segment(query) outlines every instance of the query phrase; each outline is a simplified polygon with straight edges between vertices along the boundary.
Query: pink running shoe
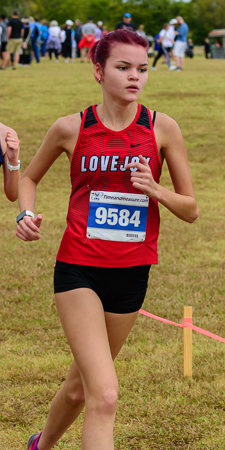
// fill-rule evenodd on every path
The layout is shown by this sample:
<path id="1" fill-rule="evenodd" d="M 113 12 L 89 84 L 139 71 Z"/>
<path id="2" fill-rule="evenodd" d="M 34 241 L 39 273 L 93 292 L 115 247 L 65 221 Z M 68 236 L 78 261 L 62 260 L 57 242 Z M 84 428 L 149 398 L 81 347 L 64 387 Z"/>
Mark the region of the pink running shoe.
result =
<path id="1" fill-rule="evenodd" d="M 40 433 L 36 433 L 30 436 L 29 440 L 28 438 L 27 446 L 27 450 L 38 450 L 38 449 L 37 445 L 39 440 L 42 433 L 42 432 Z"/>

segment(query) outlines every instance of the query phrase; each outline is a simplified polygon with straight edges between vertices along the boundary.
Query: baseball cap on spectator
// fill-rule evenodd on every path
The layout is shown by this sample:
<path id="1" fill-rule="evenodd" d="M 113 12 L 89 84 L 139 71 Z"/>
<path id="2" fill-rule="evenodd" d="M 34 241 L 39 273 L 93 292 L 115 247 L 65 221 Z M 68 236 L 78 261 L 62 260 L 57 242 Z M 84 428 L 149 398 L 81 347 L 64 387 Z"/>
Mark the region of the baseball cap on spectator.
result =
<path id="1" fill-rule="evenodd" d="M 131 14 L 129 13 L 124 13 L 124 17 L 130 18 L 131 16 Z"/>
<path id="2" fill-rule="evenodd" d="M 98 21 L 97 24 L 97 25 L 102 26 L 103 24 L 103 22 L 102 21 Z"/>
<path id="3" fill-rule="evenodd" d="M 175 19 L 171 19 L 169 23 L 171 25 L 177 24 L 177 20 Z"/>
<path id="4" fill-rule="evenodd" d="M 66 25 L 68 25 L 72 26 L 74 23 L 72 20 L 68 19 L 67 21 L 66 19 Z"/>

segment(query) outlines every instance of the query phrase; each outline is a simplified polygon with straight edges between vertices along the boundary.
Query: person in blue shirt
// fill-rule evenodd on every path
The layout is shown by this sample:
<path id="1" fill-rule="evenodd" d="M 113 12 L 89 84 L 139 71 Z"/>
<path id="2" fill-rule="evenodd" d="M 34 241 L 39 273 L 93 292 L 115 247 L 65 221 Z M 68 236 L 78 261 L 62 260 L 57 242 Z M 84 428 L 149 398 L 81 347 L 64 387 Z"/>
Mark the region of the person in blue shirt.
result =
<path id="1" fill-rule="evenodd" d="M 74 62 L 74 60 L 76 56 L 77 47 L 76 38 L 76 33 L 74 29 L 71 29 L 71 33 L 72 45 L 72 57 L 71 62 Z"/>
<path id="2" fill-rule="evenodd" d="M 41 24 L 39 21 L 39 18 L 35 18 L 35 21 L 33 29 L 31 36 L 32 50 L 33 48 L 34 56 L 35 58 L 37 63 L 40 63 L 40 29 L 42 25 Z"/>
<path id="3" fill-rule="evenodd" d="M 183 69 L 183 65 L 184 61 L 185 51 L 187 47 L 187 38 L 189 30 L 188 26 L 185 22 L 183 18 L 179 15 L 176 19 L 179 26 L 176 31 L 176 39 L 173 51 L 173 53 L 176 59 L 176 64 L 177 66 L 176 71 L 180 71 L 179 72 Z"/>
<path id="4" fill-rule="evenodd" d="M 48 39 L 48 23 L 44 18 L 41 22 L 40 33 L 41 51 L 41 56 L 44 57 L 45 57 L 46 51 L 46 43 Z"/>
<path id="5" fill-rule="evenodd" d="M 159 52 L 161 47 L 159 34 L 157 34 L 156 36 L 155 34 L 154 43 L 154 51 L 155 51 Z"/>

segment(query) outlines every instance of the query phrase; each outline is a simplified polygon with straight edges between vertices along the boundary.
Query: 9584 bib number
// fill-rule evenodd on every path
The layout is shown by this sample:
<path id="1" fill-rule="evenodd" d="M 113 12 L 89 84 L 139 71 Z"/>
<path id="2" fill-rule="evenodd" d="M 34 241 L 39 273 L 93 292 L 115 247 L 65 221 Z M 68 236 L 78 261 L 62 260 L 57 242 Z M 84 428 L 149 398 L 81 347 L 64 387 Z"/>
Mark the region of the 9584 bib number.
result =
<path id="1" fill-rule="evenodd" d="M 96 216 L 95 222 L 100 225 L 102 225 L 106 223 L 110 225 L 110 226 L 114 226 L 118 223 L 121 227 L 125 227 L 133 223 L 134 227 L 138 227 L 141 223 L 140 218 L 140 210 L 135 210 L 131 217 L 131 211 L 128 209 L 124 209 L 112 208 L 98 207 L 96 210 L 95 216 Z"/>
<path id="2" fill-rule="evenodd" d="M 88 223 L 86 236 L 90 239 L 93 238 L 98 239 L 116 241 L 134 241 L 136 242 L 145 240 L 148 205 L 149 198 L 144 195 L 108 192 L 104 191 L 91 191 L 90 197 Z"/>

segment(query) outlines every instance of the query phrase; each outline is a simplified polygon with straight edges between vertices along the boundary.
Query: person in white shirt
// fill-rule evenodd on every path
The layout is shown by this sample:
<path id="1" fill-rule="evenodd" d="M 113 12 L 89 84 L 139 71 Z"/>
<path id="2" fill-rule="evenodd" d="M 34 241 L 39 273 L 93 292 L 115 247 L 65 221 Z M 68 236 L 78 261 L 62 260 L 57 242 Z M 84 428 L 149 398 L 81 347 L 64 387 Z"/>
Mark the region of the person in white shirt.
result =
<path id="1" fill-rule="evenodd" d="M 144 25 L 142 24 L 140 25 L 139 26 L 137 32 L 137 34 L 143 37 L 144 38 L 146 38 L 146 34 L 144 30 Z"/>
<path id="2" fill-rule="evenodd" d="M 150 69 L 155 70 L 157 70 L 155 66 L 157 62 L 163 54 L 165 55 L 168 66 L 170 70 L 174 70 L 174 66 L 171 65 L 170 58 L 169 54 L 173 47 L 175 34 L 171 26 L 167 23 L 166 23 L 161 31 L 160 30 L 159 37 L 161 46 L 159 51 L 153 62 L 152 68 Z"/>
<path id="3" fill-rule="evenodd" d="M 95 39 L 96 40 L 100 40 L 102 36 L 102 31 L 103 23 L 101 20 L 97 22 L 96 30 Z"/>
<path id="4" fill-rule="evenodd" d="M 49 58 L 52 59 L 52 53 L 56 54 L 55 55 L 56 61 L 57 63 L 59 61 L 58 56 L 60 54 L 61 50 L 61 42 L 60 37 L 61 33 L 61 29 L 58 25 L 58 22 L 54 20 L 53 19 L 50 23 L 49 31 L 49 35 L 47 43 L 46 48 L 49 53 Z"/>
<path id="5" fill-rule="evenodd" d="M 169 23 L 171 31 L 170 29 L 170 32 L 172 37 L 174 41 L 175 44 L 176 32 L 175 28 L 178 24 L 177 19 L 173 19 L 175 18 L 171 19 Z M 175 58 L 173 54 L 173 52 L 174 44 L 173 47 L 172 47 L 169 55 L 170 57 L 171 64 L 176 66 L 176 63 Z"/>

